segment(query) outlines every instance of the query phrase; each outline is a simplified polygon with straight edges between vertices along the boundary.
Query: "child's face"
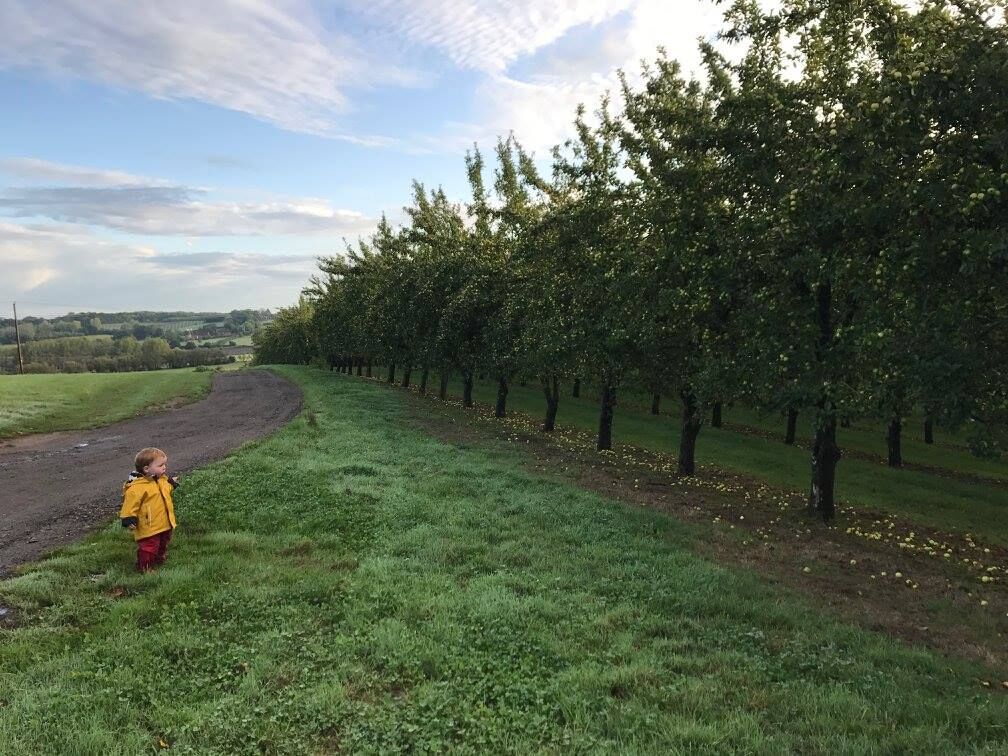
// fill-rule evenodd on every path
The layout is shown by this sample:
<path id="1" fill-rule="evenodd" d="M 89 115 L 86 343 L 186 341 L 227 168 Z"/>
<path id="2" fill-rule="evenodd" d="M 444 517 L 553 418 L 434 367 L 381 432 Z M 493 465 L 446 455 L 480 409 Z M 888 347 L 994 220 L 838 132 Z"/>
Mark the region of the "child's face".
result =
<path id="1" fill-rule="evenodd" d="M 167 457 L 160 457 L 152 462 L 151 464 L 144 467 L 143 471 L 146 476 L 153 477 L 161 476 L 165 474 L 167 466 Z"/>

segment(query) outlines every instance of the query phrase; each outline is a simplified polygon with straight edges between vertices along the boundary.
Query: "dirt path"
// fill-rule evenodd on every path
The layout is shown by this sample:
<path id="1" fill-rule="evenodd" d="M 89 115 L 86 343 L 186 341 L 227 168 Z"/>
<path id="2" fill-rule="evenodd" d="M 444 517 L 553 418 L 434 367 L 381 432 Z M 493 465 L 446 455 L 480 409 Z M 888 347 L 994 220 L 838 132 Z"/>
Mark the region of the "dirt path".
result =
<path id="1" fill-rule="evenodd" d="M 169 453 L 169 470 L 180 474 L 223 457 L 244 442 L 264 436 L 285 424 L 300 411 L 301 393 L 296 386 L 273 373 L 256 369 L 215 375 L 211 393 L 201 401 L 161 413 L 123 421 L 99 429 L 43 434 L 0 443 L 0 577 L 9 573 L 14 565 L 37 557 L 61 545 L 80 539 L 86 532 L 113 521 L 120 505 L 122 483 L 130 470 L 133 454 L 143 446 L 157 446 Z"/>

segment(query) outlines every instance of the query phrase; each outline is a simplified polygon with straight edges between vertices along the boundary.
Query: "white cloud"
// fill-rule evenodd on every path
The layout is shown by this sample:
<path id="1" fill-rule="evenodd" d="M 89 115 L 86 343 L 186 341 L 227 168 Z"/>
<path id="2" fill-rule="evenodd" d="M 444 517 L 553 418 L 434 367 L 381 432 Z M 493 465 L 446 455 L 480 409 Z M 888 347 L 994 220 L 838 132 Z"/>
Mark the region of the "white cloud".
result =
<path id="1" fill-rule="evenodd" d="M 520 57 L 534 52 L 556 41 L 572 28 L 584 24 L 598 24 L 630 6 L 635 0 L 511 0 L 507 3 L 496 0 L 353 0 L 354 9 L 379 19 L 401 37 L 421 45 L 438 49 L 459 66 L 498 73 Z"/>
<path id="2" fill-rule="evenodd" d="M 0 163 L 7 170 L 31 179 L 68 179 L 87 185 L 10 187 L 0 192 L 0 214 L 20 218 L 46 218 L 57 222 L 94 225 L 134 234 L 192 236 L 255 235 L 323 235 L 352 236 L 370 231 L 376 221 L 357 211 L 333 207 L 328 201 L 318 198 L 283 198 L 248 202 L 206 201 L 207 189 L 176 185 L 157 179 L 148 179 L 116 171 L 73 166 L 26 158 L 14 158 Z"/>
<path id="3" fill-rule="evenodd" d="M 0 257 L 7 272 L 3 282 L 7 297 L 12 298 L 29 293 L 35 294 L 42 287 L 65 278 L 74 279 L 82 266 L 87 267 L 92 275 L 85 288 L 75 293 L 77 297 L 103 280 L 116 280 L 121 271 L 135 265 L 154 253 L 148 246 L 111 243 L 71 227 L 26 225 L 0 221 Z"/>
<path id="4" fill-rule="evenodd" d="M 244 112 L 287 129 L 317 133 L 368 145 L 387 145 L 388 138 L 345 134 L 337 126 L 337 117 L 348 109 L 347 89 L 383 84 L 412 85 L 419 75 L 388 62 L 388 57 L 361 48 L 349 32 L 328 30 L 309 0 L 285 0 L 273 3 L 250 0 L 174 0 L 168 4 L 159 0 L 6 0 L 0 4 L 0 68 L 36 69 L 60 78 L 84 78 L 166 99 L 193 99 Z"/>
<path id="5" fill-rule="evenodd" d="M 676 3 L 669 0 L 345 0 L 175 0 L 169 4 L 155 0 L 8 0 L 0 4 L 0 67 L 40 70 L 58 78 L 82 78 L 167 99 L 194 99 L 245 113 L 287 129 L 321 134 L 362 146 L 452 150 L 475 139 L 486 141 L 513 128 L 528 146 L 542 150 L 569 133 L 574 108 L 579 101 L 593 107 L 604 90 L 615 88 L 615 68 L 636 69 L 640 58 L 653 58 L 660 43 L 689 67 L 696 63 L 696 39 L 717 29 L 720 10 L 712 0 Z M 487 75 L 473 94 L 474 110 L 466 123 L 446 123 L 442 133 L 413 135 L 409 140 L 374 134 L 351 133 L 343 123 L 355 97 L 382 85 L 415 86 L 432 81 L 420 52 L 436 51 L 459 67 Z"/>
<path id="6" fill-rule="evenodd" d="M 604 94 L 610 93 L 616 110 L 619 106 L 618 70 L 624 70 L 632 82 L 639 73 L 641 60 L 655 60 L 659 46 L 665 47 L 669 55 L 679 60 L 688 76 L 699 72 L 701 60 L 697 44 L 701 38 L 712 39 L 720 27 L 721 9 L 711 0 L 689 3 L 672 3 L 667 0 L 614 0 L 603 8 L 590 22 L 599 24 L 597 29 L 577 29 L 573 23 L 547 45 L 512 45 L 505 50 L 491 46 L 485 53 L 487 59 L 510 63 L 519 52 L 536 52 L 519 73 L 499 70 L 500 66 L 485 66 L 490 72 L 478 85 L 474 95 L 475 111 L 471 121 L 448 123 L 440 135 L 420 139 L 430 147 L 456 152 L 470 146 L 475 141 L 488 146 L 511 131 L 526 148 L 545 156 L 549 149 L 573 135 L 573 122 L 577 105 L 584 104 L 590 113 L 597 108 Z"/>
<path id="7" fill-rule="evenodd" d="M 225 310 L 244 307 L 277 306 L 293 302 L 317 266 L 313 255 L 266 255 L 258 253 L 226 252 L 182 254 L 161 254 L 148 246 L 109 242 L 76 227 L 24 225 L 0 221 L 0 256 L 6 271 L 0 290 L 3 299 L 19 301 L 19 314 L 52 315 L 70 311 L 155 309 Z"/>
<path id="8" fill-rule="evenodd" d="M 12 158 L 0 162 L 2 169 L 34 184 L 0 191 L 0 258 L 5 274 L 0 281 L 0 296 L 26 303 L 29 314 L 52 314 L 74 310 L 183 309 L 216 310 L 252 306 L 277 306 L 294 301 L 317 267 L 315 254 L 306 254 L 306 238 L 318 238 L 319 254 L 331 252 L 332 236 L 353 236 L 370 231 L 376 222 L 358 212 L 335 208 L 326 200 L 314 198 L 272 198 L 240 202 L 206 201 L 208 191 L 113 170 L 67 165 L 29 158 Z M 301 254 L 268 254 L 227 249 L 210 252 L 164 253 L 159 236 L 199 237 L 253 235 L 275 237 L 270 246 L 282 251 L 286 236 Z M 100 228 L 144 236 L 140 243 L 112 241 L 100 232 Z M 47 186 L 33 182 L 66 179 L 87 186 Z M 15 222 L 12 218 L 43 218 L 46 222 Z"/>
<path id="9" fill-rule="evenodd" d="M 215 287 L 225 283 L 254 279 L 292 282 L 300 286 L 306 284 L 310 275 L 317 271 L 317 257 L 313 255 L 274 255 L 258 253 L 208 252 L 194 253 L 154 255 L 144 261 L 158 268 L 160 272 L 185 278 L 188 285 L 199 287 Z"/>
<path id="10" fill-rule="evenodd" d="M 31 181 L 46 182 L 71 183 L 76 186 L 100 186 L 133 185 L 166 186 L 167 182 L 113 170 L 107 170 L 62 164 L 35 158 L 14 158 L 0 159 L 0 170 L 13 176 Z"/>
<path id="11" fill-rule="evenodd" d="M 325 200 L 313 198 L 265 202 L 205 202 L 194 199 L 200 192 L 184 187 L 163 187 L 124 186 L 99 188 L 71 187 L 11 189 L 0 193 L 0 211 L 15 217 L 44 217 L 60 222 L 96 225 L 128 233 L 152 235 L 207 236 L 243 235 L 354 235 L 366 232 L 375 226 L 374 220 L 358 212 L 333 207 Z"/>
<path id="12" fill-rule="evenodd" d="M 501 75 L 490 75 L 476 89 L 476 100 L 481 103 L 475 121 L 447 123 L 441 135 L 424 140 L 428 145 L 454 153 L 461 153 L 477 142 L 485 153 L 492 148 L 498 138 L 513 132 L 524 148 L 545 157 L 551 147 L 562 142 L 572 134 L 575 112 L 579 103 L 585 103 L 589 109 L 596 107 L 602 94 L 615 84 L 615 78 L 593 76 L 581 81 L 568 82 L 554 79 L 521 80 Z"/>

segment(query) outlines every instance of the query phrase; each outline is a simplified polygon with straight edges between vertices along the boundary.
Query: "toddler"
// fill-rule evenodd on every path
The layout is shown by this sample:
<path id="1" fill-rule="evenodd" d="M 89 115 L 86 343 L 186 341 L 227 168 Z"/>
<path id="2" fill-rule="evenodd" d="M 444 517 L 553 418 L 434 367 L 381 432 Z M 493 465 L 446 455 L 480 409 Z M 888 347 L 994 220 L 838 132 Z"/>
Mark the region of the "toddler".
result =
<path id="1" fill-rule="evenodd" d="M 167 554 L 167 548 L 176 524 L 172 494 L 173 489 L 178 485 L 178 478 L 167 475 L 167 455 L 159 448 L 144 448 L 138 452 L 135 458 L 135 468 L 123 486 L 123 501 L 120 513 L 122 526 L 132 531 L 137 545 L 137 570 L 145 572 L 165 562 Z"/>

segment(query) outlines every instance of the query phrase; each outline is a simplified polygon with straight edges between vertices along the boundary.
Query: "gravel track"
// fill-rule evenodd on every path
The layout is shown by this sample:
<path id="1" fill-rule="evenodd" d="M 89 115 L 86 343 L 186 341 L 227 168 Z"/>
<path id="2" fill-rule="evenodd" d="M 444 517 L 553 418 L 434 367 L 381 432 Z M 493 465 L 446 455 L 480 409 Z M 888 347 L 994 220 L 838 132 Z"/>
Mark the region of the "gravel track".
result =
<path id="1" fill-rule="evenodd" d="M 169 471 L 180 474 L 224 457 L 245 442 L 265 436 L 286 424 L 301 410 L 302 395 L 296 385 L 264 369 L 215 374 L 211 392 L 200 401 L 163 412 L 127 420 L 97 429 L 33 435 L 0 443 L 0 576 L 9 574 L 13 567 L 75 540 L 115 519 L 121 503 L 121 486 L 131 468 L 135 451 L 147 446 L 163 448 L 169 456 Z"/>

